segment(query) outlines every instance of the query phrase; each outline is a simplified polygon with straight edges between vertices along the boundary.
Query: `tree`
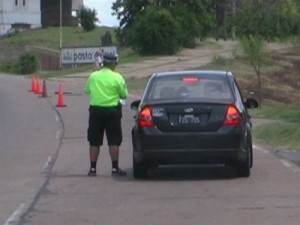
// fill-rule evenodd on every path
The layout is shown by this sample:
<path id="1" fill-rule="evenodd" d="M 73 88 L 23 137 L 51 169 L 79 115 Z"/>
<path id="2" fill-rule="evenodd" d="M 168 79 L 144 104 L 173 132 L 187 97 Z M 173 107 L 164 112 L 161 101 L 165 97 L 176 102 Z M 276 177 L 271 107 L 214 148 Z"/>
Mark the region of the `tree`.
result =
<path id="1" fill-rule="evenodd" d="M 251 1 L 247 0 L 243 0 L 237 5 L 239 6 L 234 17 L 232 22 L 235 26 L 236 32 L 239 37 L 253 35 L 258 35 L 269 41 L 273 41 L 277 38 L 283 39 L 291 35 L 299 23 L 299 7 L 297 4 L 296 0 L 288 0 L 284 1 L 278 0 L 255 0 Z"/>
<path id="2" fill-rule="evenodd" d="M 167 16 L 166 11 L 173 18 L 172 27 L 176 23 L 176 29 L 180 29 L 179 33 L 176 32 L 178 36 L 172 38 L 180 38 L 179 45 L 186 47 L 195 47 L 195 42 L 197 38 L 204 39 L 211 32 L 213 17 L 210 8 L 212 0 L 171 0 L 167 1 L 163 0 L 116 0 L 112 7 L 114 13 L 120 21 L 119 27 L 117 31 L 117 37 L 120 43 L 126 43 L 130 45 L 136 44 L 131 42 L 133 33 L 138 35 L 141 38 L 145 38 L 137 34 L 144 30 L 139 21 L 143 20 L 143 26 L 148 26 L 148 22 L 152 27 L 152 18 L 156 18 L 160 16 L 154 14 L 161 14 L 163 10 Z M 152 10 L 150 18 L 148 14 L 148 8 L 156 7 L 157 11 Z M 166 41 L 162 40 L 158 43 L 163 45 L 163 43 L 171 40 L 165 35 Z M 148 21 L 143 19 L 147 16 Z"/>
<path id="3" fill-rule="evenodd" d="M 251 36 L 245 36 L 240 39 L 240 44 L 244 52 L 248 58 L 251 65 L 254 69 L 257 76 L 258 86 L 259 104 L 260 108 L 262 103 L 261 84 L 261 68 L 265 57 L 264 48 L 265 43 L 263 39 L 262 38 L 258 36 L 254 36 L 250 35 Z"/>
<path id="4" fill-rule="evenodd" d="M 180 30 L 178 25 L 169 11 L 163 8 L 156 6 L 149 6 L 145 11 L 144 15 L 139 18 L 133 25 L 128 36 L 129 42 L 132 45 L 133 49 L 138 51 L 139 53 L 148 55 L 151 54 L 174 54 L 179 48 L 181 40 L 180 37 Z"/>
<path id="5" fill-rule="evenodd" d="M 85 31 L 90 31 L 94 30 L 96 26 L 95 23 L 99 21 L 97 17 L 97 13 L 95 9 L 93 9 L 87 8 L 83 6 L 80 10 L 79 13 L 79 18 L 81 25 Z"/>
<path id="6" fill-rule="evenodd" d="M 182 43 L 183 47 L 192 48 L 196 46 L 196 39 L 204 40 L 208 36 L 211 31 L 213 27 L 213 18 L 214 18 L 211 0 L 202 1 L 196 0 L 192 0 L 188 1 L 184 0 L 175 0 L 174 3 L 166 7 L 176 19 L 179 25 L 182 32 L 181 33 Z"/>

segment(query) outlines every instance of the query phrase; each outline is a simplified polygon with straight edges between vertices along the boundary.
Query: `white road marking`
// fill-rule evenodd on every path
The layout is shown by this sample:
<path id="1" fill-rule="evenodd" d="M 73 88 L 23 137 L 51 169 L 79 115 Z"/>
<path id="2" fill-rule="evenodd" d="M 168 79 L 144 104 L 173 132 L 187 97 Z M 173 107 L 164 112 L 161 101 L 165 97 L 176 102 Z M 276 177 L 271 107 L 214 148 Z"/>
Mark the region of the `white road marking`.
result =
<path id="1" fill-rule="evenodd" d="M 6 221 L 3 225 L 14 225 L 19 224 L 21 217 L 24 213 L 26 210 L 25 204 L 23 203 L 22 203 L 15 212 L 11 214 L 11 215 Z"/>
<path id="2" fill-rule="evenodd" d="M 51 163 L 53 159 L 52 156 L 49 156 L 47 161 L 46 161 L 45 165 L 43 169 L 44 171 L 49 170 Z"/>
<path id="3" fill-rule="evenodd" d="M 286 167 L 290 169 L 295 173 L 299 173 L 300 172 L 300 168 L 291 162 L 287 160 L 283 159 L 280 160 L 282 164 Z"/>
<path id="4" fill-rule="evenodd" d="M 288 160 L 284 159 L 280 159 L 280 161 L 283 165 L 291 170 L 295 173 L 300 173 L 300 168 Z M 268 154 L 271 153 L 267 150 L 256 145 L 253 145 L 254 148 L 261 152 L 266 153 L 264 154 Z"/>
<path id="5" fill-rule="evenodd" d="M 292 168 L 292 165 L 287 161 L 283 159 L 280 160 L 283 165 L 289 168 Z"/>
<path id="6" fill-rule="evenodd" d="M 56 138 L 54 139 L 59 139 L 60 137 L 60 131 L 58 129 L 56 133 Z"/>

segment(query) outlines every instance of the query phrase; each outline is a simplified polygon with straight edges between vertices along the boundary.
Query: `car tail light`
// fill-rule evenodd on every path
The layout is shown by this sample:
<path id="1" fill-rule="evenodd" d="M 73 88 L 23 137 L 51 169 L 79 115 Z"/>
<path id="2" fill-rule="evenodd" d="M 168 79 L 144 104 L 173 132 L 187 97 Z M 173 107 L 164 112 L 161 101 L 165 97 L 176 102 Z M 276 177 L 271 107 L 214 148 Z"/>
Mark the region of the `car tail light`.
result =
<path id="1" fill-rule="evenodd" d="M 140 127 L 153 127 L 155 125 L 152 114 L 152 108 L 150 107 L 144 107 L 141 111 L 138 118 L 138 122 Z"/>
<path id="2" fill-rule="evenodd" d="M 230 126 L 239 125 L 241 122 L 241 118 L 238 110 L 234 105 L 230 105 L 227 110 L 226 117 L 225 115 L 224 125 Z"/>

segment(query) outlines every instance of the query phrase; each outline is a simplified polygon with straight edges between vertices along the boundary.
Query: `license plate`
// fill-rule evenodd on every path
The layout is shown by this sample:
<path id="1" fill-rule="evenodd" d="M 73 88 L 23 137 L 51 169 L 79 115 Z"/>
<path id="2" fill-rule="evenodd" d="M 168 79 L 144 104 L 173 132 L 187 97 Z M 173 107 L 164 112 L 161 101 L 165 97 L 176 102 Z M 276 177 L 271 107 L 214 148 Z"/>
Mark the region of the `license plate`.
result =
<path id="1" fill-rule="evenodd" d="M 180 115 L 179 118 L 179 123 L 182 124 L 199 124 L 200 122 L 200 117 L 193 115 Z"/>

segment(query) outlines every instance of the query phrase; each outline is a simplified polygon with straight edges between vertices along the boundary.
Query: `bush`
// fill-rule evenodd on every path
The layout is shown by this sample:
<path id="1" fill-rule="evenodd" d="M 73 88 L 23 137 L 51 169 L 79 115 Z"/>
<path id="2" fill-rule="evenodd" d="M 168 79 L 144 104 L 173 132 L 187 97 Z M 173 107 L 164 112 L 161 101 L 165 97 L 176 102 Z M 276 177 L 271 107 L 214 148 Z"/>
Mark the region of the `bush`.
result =
<path id="1" fill-rule="evenodd" d="M 18 67 L 19 73 L 17 74 L 30 74 L 36 72 L 38 68 L 38 62 L 36 56 L 32 53 L 28 52 L 21 55 L 18 61 Z"/>
<path id="2" fill-rule="evenodd" d="M 9 61 L 1 62 L 0 66 L 0 70 L 7 73 L 18 74 L 23 74 L 21 75 L 29 74 L 33 73 L 37 71 L 39 65 L 36 56 L 32 53 L 25 53 L 21 55 L 18 60 L 12 61 L 14 60 Z"/>
<path id="3" fill-rule="evenodd" d="M 1 62 L 0 69 L 2 71 L 8 73 L 15 74 L 19 74 L 19 66 L 17 61 L 3 61 L 5 62 Z"/>
<path id="4" fill-rule="evenodd" d="M 179 26 L 176 21 L 168 10 L 159 7 L 151 6 L 147 8 L 145 13 L 134 23 L 133 27 L 130 31 L 128 39 L 130 45 L 136 50 L 140 53 L 146 55 L 154 54 L 165 55 L 174 54 L 179 49 L 181 40 L 180 39 L 180 30 Z"/>

